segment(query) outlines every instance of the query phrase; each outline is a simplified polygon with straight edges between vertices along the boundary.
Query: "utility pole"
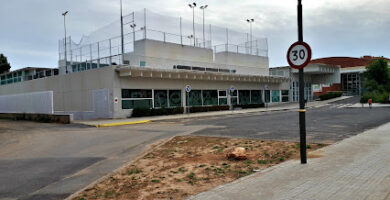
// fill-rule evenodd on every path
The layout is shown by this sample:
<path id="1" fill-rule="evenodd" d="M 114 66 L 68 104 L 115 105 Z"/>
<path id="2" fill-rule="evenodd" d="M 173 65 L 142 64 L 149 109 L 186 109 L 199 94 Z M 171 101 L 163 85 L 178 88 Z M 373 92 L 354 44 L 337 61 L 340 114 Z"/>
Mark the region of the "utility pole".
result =
<path id="1" fill-rule="evenodd" d="M 61 14 L 64 16 L 64 30 L 65 34 L 64 43 L 64 56 L 65 64 L 66 74 L 68 73 L 67 64 L 67 42 L 66 37 L 67 39 L 66 30 L 66 23 L 65 19 L 67 14 L 68 14 L 68 11 L 65 12 Z"/>
<path id="2" fill-rule="evenodd" d="M 205 37 L 205 9 L 209 6 L 207 5 L 203 5 L 205 6 L 201 6 L 200 8 L 203 12 L 203 39 L 204 49 L 206 44 Z"/>
<path id="3" fill-rule="evenodd" d="M 189 7 L 193 9 L 193 30 L 194 44 L 194 48 L 196 45 L 195 32 L 194 17 L 194 10 L 196 6 L 196 4 L 194 1 L 192 4 L 188 4 L 189 6 Z"/>
<path id="4" fill-rule="evenodd" d="M 301 163 L 306 165 L 307 161 L 306 142 L 306 130 L 305 113 L 304 84 L 304 71 L 302 67 L 301 69 L 299 69 L 299 115 L 300 131 L 300 145 Z M 297 6 L 298 13 L 298 17 L 297 15 L 298 21 L 298 42 L 303 42 L 303 33 L 302 12 L 302 5 L 301 1 L 303 0 L 298 0 L 298 8 Z"/>
<path id="5" fill-rule="evenodd" d="M 123 21 L 122 6 L 122 0 L 120 0 L 120 15 L 121 31 L 121 50 L 122 64 L 124 64 L 124 38 L 123 25 Z"/>

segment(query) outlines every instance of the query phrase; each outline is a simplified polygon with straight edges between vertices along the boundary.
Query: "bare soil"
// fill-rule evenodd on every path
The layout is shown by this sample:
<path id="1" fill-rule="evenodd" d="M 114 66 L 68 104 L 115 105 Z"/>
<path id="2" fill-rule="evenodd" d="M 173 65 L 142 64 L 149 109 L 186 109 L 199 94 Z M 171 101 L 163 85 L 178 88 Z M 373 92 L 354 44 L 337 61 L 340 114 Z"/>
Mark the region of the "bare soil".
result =
<path id="1" fill-rule="evenodd" d="M 156 147 L 151 152 L 106 179 L 81 193 L 75 200 L 90 199 L 184 199 L 189 196 L 208 190 L 222 184 L 225 184 L 258 171 L 285 161 L 291 159 L 295 159 L 299 157 L 299 143 L 275 141 L 268 141 L 230 138 L 195 136 L 177 136 L 160 146 Z M 245 147 L 248 159 L 244 160 L 230 160 L 226 158 L 226 152 L 237 147 Z M 326 145 L 322 144 L 310 144 L 307 151 L 313 151 Z M 318 157 L 317 154 L 312 157 Z"/>

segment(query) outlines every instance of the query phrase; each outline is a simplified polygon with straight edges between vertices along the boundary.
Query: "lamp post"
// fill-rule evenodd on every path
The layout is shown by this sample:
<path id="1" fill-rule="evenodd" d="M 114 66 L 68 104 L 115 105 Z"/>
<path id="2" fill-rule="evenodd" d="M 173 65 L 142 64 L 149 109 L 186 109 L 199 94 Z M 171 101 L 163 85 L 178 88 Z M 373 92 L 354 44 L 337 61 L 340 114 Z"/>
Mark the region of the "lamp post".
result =
<path id="1" fill-rule="evenodd" d="M 190 35 L 186 37 L 190 40 L 190 42 L 191 44 L 193 36 L 194 35 Z M 195 40 L 195 39 L 194 38 L 194 40 Z"/>
<path id="2" fill-rule="evenodd" d="M 254 21 L 253 17 L 252 19 L 248 19 L 246 20 L 250 25 L 250 52 L 252 55 L 252 24 Z"/>
<path id="3" fill-rule="evenodd" d="M 191 9 L 192 7 L 193 13 L 193 32 L 194 42 L 194 46 L 196 46 L 195 37 L 195 32 L 194 17 L 194 10 L 196 6 L 196 4 L 194 1 L 192 4 L 188 4 Z"/>
<path id="4" fill-rule="evenodd" d="M 132 23 L 134 24 L 130 24 L 131 29 L 132 27 L 133 33 L 133 46 L 135 42 L 135 30 L 136 24 Z"/>
<path id="5" fill-rule="evenodd" d="M 120 21 L 121 25 L 120 23 L 121 27 L 121 50 L 122 64 L 124 64 L 124 38 L 123 25 L 123 21 L 122 6 L 122 0 L 120 0 Z"/>
<path id="6" fill-rule="evenodd" d="M 66 33 L 66 23 L 65 19 L 67 14 L 68 14 L 68 11 L 66 11 L 63 13 L 62 14 L 64 17 L 64 31 L 65 35 L 64 44 L 64 56 L 65 64 L 66 74 L 68 73 L 67 64 L 67 50 L 66 45 L 67 47 L 66 36 L 67 38 Z"/>
<path id="7" fill-rule="evenodd" d="M 204 12 L 207 7 L 209 6 L 207 5 L 203 5 L 205 6 L 200 6 L 200 8 L 203 12 L 203 38 L 204 48 L 205 46 L 205 41 L 206 43 L 205 38 L 205 26 L 204 28 L 205 24 L 205 12 Z"/>
<path id="8" fill-rule="evenodd" d="M 132 27 L 133 33 L 133 52 L 135 48 L 135 30 L 136 24 L 134 23 L 132 24 L 130 24 L 131 29 Z"/>

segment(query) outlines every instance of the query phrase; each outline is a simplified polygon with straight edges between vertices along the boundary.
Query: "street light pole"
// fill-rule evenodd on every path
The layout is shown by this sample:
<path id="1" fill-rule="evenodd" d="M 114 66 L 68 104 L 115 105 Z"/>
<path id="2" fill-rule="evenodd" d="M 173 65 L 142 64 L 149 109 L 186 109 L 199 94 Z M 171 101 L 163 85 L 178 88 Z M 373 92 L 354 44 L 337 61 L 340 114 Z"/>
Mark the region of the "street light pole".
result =
<path id="1" fill-rule="evenodd" d="M 196 46 L 196 42 L 195 39 L 196 41 L 195 37 L 196 39 L 195 35 L 195 31 L 194 18 L 194 10 L 196 6 L 196 3 L 194 2 L 191 4 L 189 4 L 189 7 L 193 9 L 193 31 L 194 43 L 194 47 Z"/>
<path id="2" fill-rule="evenodd" d="M 133 46 L 135 46 L 135 30 L 136 24 L 130 24 L 131 29 L 132 27 L 133 33 Z"/>
<path id="3" fill-rule="evenodd" d="M 68 12 L 69 11 L 65 11 L 65 12 L 61 14 L 64 16 L 64 31 L 65 35 L 64 44 L 64 58 L 65 62 L 66 74 L 68 73 L 67 64 L 67 47 L 66 47 L 67 45 L 66 36 L 67 38 L 66 33 L 66 23 L 65 19 Z"/>
<path id="4" fill-rule="evenodd" d="M 205 39 L 205 9 L 209 6 L 207 5 L 203 5 L 205 6 L 201 6 L 200 8 L 203 12 L 203 37 L 204 49 L 205 47 L 206 42 Z"/>
<path id="5" fill-rule="evenodd" d="M 252 24 L 254 21 L 253 17 L 252 19 L 247 19 L 247 21 L 250 25 L 250 52 L 252 55 Z"/>
<path id="6" fill-rule="evenodd" d="M 124 38 L 123 25 L 123 21 L 122 6 L 122 0 L 120 0 L 120 15 L 121 31 L 121 50 L 122 64 L 124 64 Z"/>

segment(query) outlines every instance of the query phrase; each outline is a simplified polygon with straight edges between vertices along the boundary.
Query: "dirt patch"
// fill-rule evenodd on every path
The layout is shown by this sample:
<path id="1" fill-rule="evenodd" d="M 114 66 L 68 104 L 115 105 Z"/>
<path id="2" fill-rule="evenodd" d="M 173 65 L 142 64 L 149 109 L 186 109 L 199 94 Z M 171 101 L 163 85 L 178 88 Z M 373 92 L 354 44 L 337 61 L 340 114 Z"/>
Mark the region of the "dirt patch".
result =
<path id="1" fill-rule="evenodd" d="M 291 142 L 268 141 L 260 140 L 238 139 L 215 137 L 193 136 L 177 136 L 172 139 L 163 145 L 155 148 L 152 152 L 137 160 L 133 164 L 126 167 L 122 170 L 81 193 L 75 200 L 90 199 L 184 199 L 189 196 L 208 190 L 222 184 L 224 184 L 287 160 L 299 157 L 299 144 Z M 236 160 L 228 160 L 225 153 L 236 147 L 242 147 L 246 149 L 247 159 L 238 161 Z M 313 151 L 326 145 L 322 144 L 310 144 L 307 151 Z"/>

